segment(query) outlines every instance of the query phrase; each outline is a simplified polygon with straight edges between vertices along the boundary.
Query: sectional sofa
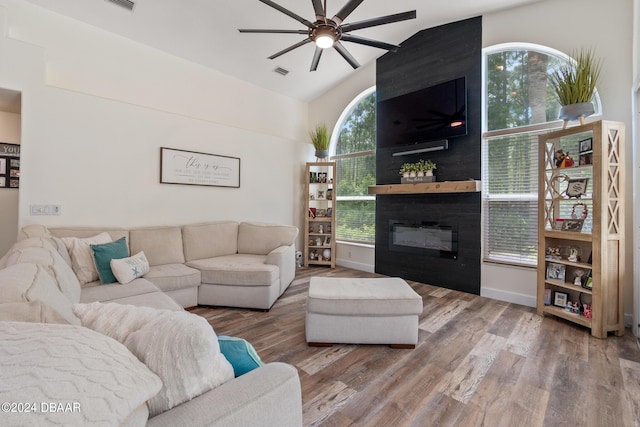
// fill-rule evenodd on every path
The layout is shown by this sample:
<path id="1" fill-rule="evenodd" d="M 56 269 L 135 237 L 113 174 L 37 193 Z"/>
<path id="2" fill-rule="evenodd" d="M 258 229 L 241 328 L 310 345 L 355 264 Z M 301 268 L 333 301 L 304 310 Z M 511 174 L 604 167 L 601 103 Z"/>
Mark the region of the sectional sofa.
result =
<path id="1" fill-rule="evenodd" d="M 302 422 L 300 383 L 296 368 L 284 363 L 268 363 L 236 378 L 228 361 L 221 354 L 216 335 L 205 319 L 187 312 L 182 308 L 197 305 L 233 306 L 268 310 L 289 285 L 295 273 L 295 227 L 260 223 L 219 221 L 170 227 L 124 228 L 66 227 L 48 228 L 32 224 L 21 230 L 18 241 L 0 261 L 0 400 L 21 402 L 24 406 L 4 417 L 11 424 L 40 424 L 188 426 L 300 426 Z M 117 282 L 105 284 L 86 274 L 79 251 L 101 235 L 93 248 L 126 245 L 127 257 L 110 260 Z M 31 406 L 25 411 L 24 403 L 39 405 L 58 405 L 56 411 L 49 410 L 52 406 Z M 135 268 L 119 271 L 115 262 Z"/>
<path id="2" fill-rule="evenodd" d="M 162 292 L 170 297 L 183 307 L 202 305 L 237 307 L 268 310 L 291 283 L 295 275 L 295 240 L 299 230 L 293 226 L 251 222 L 214 221 L 187 225 L 137 228 L 130 229 L 106 227 L 60 227 L 48 229 L 39 225 L 26 226 L 22 229 L 19 239 L 30 237 L 53 236 L 64 239 L 71 238 L 88 238 L 106 232 L 113 241 L 124 237 L 128 243 L 130 255 L 144 252 L 151 270 L 140 280 L 135 280 L 124 287 L 116 285 L 102 285 L 99 280 L 82 284 L 81 302 L 108 301 L 166 308 L 165 300 L 157 299 L 147 294 Z"/>

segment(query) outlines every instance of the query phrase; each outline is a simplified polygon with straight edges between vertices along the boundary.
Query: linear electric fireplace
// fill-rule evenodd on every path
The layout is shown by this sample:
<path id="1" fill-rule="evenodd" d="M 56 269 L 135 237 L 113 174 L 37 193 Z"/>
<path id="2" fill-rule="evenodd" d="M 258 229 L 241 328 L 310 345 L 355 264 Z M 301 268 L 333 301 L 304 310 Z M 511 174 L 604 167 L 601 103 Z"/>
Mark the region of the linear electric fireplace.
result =
<path id="1" fill-rule="evenodd" d="M 420 253 L 429 256 L 457 259 L 458 253 L 458 234 L 456 228 L 450 225 L 444 225 L 436 222 L 422 221 L 396 220 L 390 220 L 389 237 L 389 246 L 390 250 L 403 252 Z"/>

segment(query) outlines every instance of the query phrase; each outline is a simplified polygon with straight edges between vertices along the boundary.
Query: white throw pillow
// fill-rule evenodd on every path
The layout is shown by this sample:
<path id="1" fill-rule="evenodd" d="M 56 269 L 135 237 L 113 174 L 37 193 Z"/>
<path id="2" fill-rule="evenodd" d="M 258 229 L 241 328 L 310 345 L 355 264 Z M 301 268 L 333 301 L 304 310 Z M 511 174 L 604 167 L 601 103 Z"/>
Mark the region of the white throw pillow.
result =
<path id="1" fill-rule="evenodd" d="M 37 264 L 27 263 L 22 263 L 9 266 L 4 269 L 0 270 L 0 304 L 10 303 L 36 302 L 40 304 L 24 305 L 25 309 L 41 310 L 42 305 L 47 306 L 47 311 L 54 310 L 60 316 L 46 316 L 56 322 L 63 319 L 68 323 L 78 325 L 81 321 L 73 314 L 71 301 L 63 295 L 54 279 L 49 272 L 47 268 Z"/>
<path id="2" fill-rule="evenodd" d="M 99 244 L 110 243 L 112 240 L 110 236 L 106 231 L 97 235 L 87 238 L 67 237 L 61 238 L 69 252 L 72 264 L 72 268 L 76 275 L 81 285 L 95 281 L 99 279 L 98 273 L 95 266 L 92 252 L 90 246 L 92 244 Z"/>
<path id="3" fill-rule="evenodd" d="M 8 253 L 8 257 L 6 261 L 7 266 L 25 263 L 31 263 L 40 265 L 46 268 L 55 280 L 61 292 L 68 298 L 71 303 L 77 303 L 80 301 L 81 287 L 77 278 L 71 267 L 69 266 L 55 249 L 46 246 L 42 247 L 31 247 L 17 248 L 17 243 Z M 24 242 L 33 239 L 28 239 L 23 241 Z"/>
<path id="4" fill-rule="evenodd" d="M 145 402 L 155 396 L 162 387 L 161 380 L 122 345 L 109 337 L 80 326 L 11 322 L 0 322 L 0 402 L 16 402 L 28 409 L 27 401 L 35 410 L 4 411 L 1 416 L 3 426 L 74 426 L 93 427 L 116 426 L 145 426 L 147 416 L 141 421 L 136 415 L 140 408 L 146 413 Z"/>
<path id="5" fill-rule="evenodd" d="M 159 393 L 148 402 L 151 417 L 189 400 L 234 378 L 233 368 L 221 352 L 217 338 L 212 327 L 203 317 L 184 311 L 161 310 L 152 308 L 114 303 L 103 303 L 95 302 L 88 304 L 76 304 L 73 308 L 74 312 L 81 320 L 83 326 L 113 338 L 122 343 L 142 362 L 162 380 L 163 386 Z"/>
<path id="6" fill-rule="evenodd" d="M 120 284 L 126 284 L 139 277 L 140 277 L 149 272 L 149 263 L 143 251 L 141 251 L 132 257 L 117 259 L 113 259 L 109 262 L 114 275 Z"/>

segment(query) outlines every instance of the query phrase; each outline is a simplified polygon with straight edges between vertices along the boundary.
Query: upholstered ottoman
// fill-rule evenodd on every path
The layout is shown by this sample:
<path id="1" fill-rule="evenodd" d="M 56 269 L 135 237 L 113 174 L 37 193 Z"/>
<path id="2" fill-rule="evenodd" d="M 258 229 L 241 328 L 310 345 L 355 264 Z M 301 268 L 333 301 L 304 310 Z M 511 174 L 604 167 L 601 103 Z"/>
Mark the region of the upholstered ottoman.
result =
<path id="1" fill-rule="evenodd" d="M 306 341 L 311 346 L 326 346 L 336 343 L 367 344 L 388 344 L 396 348 L 415 348 L 418 336 L 418 317 L 423 312 L 422 298 L 401 278 L 350 278 L 312 277 L 309 286 L 306 316 Z"/>

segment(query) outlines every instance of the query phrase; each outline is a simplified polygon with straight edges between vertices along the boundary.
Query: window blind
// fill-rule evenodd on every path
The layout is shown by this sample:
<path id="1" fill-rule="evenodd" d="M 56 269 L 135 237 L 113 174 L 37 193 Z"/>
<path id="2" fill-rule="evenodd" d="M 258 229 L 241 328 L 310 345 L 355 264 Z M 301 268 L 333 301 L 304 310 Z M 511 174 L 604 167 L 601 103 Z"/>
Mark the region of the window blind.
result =
<path id="1" fill-rule="evenodd" d="M 537 261 L 538 195 L 538 133 L 524 133 L 483 139 L 483 236 L 483 256 L 486 261 L 490 261 L 526 265 L 535 265 Z"/>

